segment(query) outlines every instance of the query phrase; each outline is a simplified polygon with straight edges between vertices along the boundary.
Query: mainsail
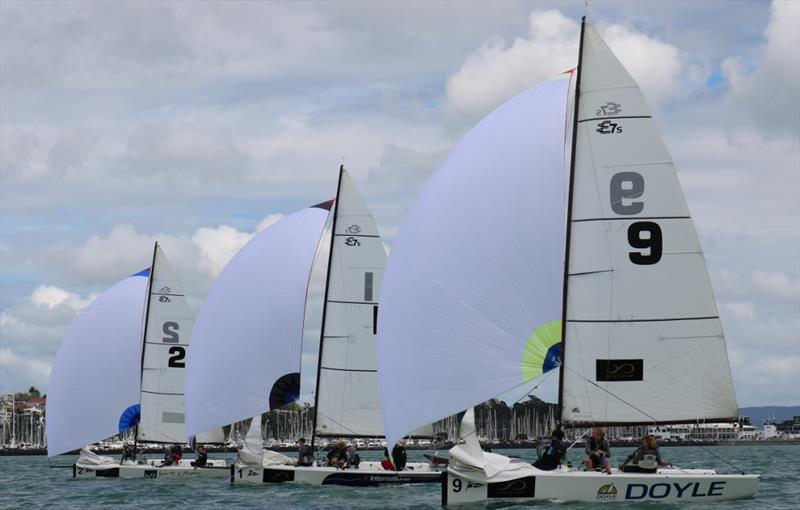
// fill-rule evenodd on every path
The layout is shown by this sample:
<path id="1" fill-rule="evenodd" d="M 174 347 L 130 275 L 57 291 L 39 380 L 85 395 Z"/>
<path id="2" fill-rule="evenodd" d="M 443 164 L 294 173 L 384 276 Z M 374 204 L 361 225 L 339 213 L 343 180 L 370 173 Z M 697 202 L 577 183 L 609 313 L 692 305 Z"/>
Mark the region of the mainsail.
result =
<path id="1" fill-rule="evenodd" d="M 156 244 L 154 253 L 143 349 L 141 384 L 141 418 L 137 431 L 138 439 L 148 442 L 181 443 L 188 441 L 185 427 L 183 393 L 187 350 L 189 346 L 194 320 L 181 284 L 161 248 Z"/>
<path id="2" fill-rule="evenodd" d="M 121 281 L 97 297 L 73 322 L 58 350 L 48 384 L 47 430 L 48 456 L 59 455 L 128 430 L 137 423 L 139 414 L 140 382 L 143 317 L 150 269 L 146 269 Z"/>
<path id="3" fill-rule="evenodd" d="M 333 233 L 330 253 L 316 397 L 316 435 L 337 436 L 383 436 L 383 416 L 378 399 L 377 360 L 375 341 L 378 312 L 378 297 L 386 260 L 386 254 L 373 218 L 346 170 L 341 168 L 333 225 Z"/>
<path id="4" fill-rule="evenodd" d="M 296 212 L 282 219 L 254 237 L 228 264 L 210 289 L 198 315 L 186 375 L 186 404 L 187 432 L 191 436 L 266 412 L 273 406 L 288 403 L 298 397 L 302 336 L 307 288 L 313 260 L 332 202 L 326 202 Z"/>
<path id="5" fill-rule="evenodd" d="M 544 82 L 506 102 L 470 131 L 429 181 L 396 238 L 383 283 L 378 341 L 380 394 L 390 444 L 421 424 L 448 416 L 503 393 L 561 363 L 561 416 L 566 423 L 658 423 L 731 418 L 737 410 L 722 332 L 700 246 L 672 164 L 638 87 L 592 27 L 587 24 L 576 85 L 578 110 L 573 138 L 565 137 L 565 118 L 574 118 L 568 107 L 566 79 Z M 574 172 L 566 170 L 564 152 L 572 145 Z M 408 351 L 415 353 L 414 366 L 398 363 Z M 439 374 L 438 384 L 431 386 L 420 374 Z"/>
<path id="6" fill-rule="evenodd" d="M 703 255 L 673 164 L 639 88 L 593 27 L 586 23 L 583 48 L 572 197 L 567 316 L 562 383 L 563 421 L 577 423 L 657 423 L 731 419 L 738 413 L 725 342 Z"/>

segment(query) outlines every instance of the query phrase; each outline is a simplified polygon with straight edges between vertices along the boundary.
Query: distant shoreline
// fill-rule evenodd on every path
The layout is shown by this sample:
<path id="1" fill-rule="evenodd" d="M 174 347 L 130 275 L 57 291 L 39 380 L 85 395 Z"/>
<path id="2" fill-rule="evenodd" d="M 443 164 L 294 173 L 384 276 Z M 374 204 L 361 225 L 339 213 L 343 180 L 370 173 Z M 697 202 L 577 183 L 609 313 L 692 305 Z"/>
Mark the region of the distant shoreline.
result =
<path id="1" fill-rule="evenodd" d="M 660 447 L 711 446 L 776 445 L 800 445 L 800 439 L 789 439 L 785 440 L 749 440 L 727 441 L 661 442 Z M 0 456 L 47 456 L 47 450 L 43 448 L 0 448 Z M 535 443 L 528 442 L 524 443 L 497 443 L 485 445 L 492 449 L 535 449 Z M 208 445 L 206 450 L 210 453 L 236 453 L 239 449 Z M 443 446 L 438 448 L 431 446 L 407 446 L 407 450 L 436 451 L 446 451 L 451 446 Z M 639 443 L 635 441 L 611 441 L 611 447 L 635 447 Z M 94 452 L 101 455 L 113 455 L 122 453 L 120 449 L 95 449 Z M 281 452 L 295 452 L 297 447 L 276 447 L 269 450 Z M 160 449 L 147 449 L 142 453 L 153 454 L 159 454 L 164 452 Z M 382 451 L 383 447 L 376 448 L 359 448 L 360 451 Z M 79 455 L 79 449 L 66 454 Z M 578 442 L 575 447 L 583 446 L 583 442 Z M 184 451 L 192 452 L 188 449 Z"/>

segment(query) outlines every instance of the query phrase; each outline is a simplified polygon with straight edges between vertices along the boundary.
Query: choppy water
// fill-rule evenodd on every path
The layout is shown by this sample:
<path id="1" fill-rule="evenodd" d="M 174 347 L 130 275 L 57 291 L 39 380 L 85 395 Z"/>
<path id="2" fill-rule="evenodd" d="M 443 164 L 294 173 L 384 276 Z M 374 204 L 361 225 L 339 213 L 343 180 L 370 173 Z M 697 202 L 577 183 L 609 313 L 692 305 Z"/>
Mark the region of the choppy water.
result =
<path id="1" fill-rule="evenodd" d="M 438 484 L 369 488 L 352 488 L 332 486 L 319 487 L 296 484 L 252 486 L 230 485 L 227 479 L 146 479 L 136 480 L 114 479 L 73 480 L 69 469 L 49 467 L 54 464 L 69 465 L 76 457 L 62 457 L 49 461 L 44 457 L 0 457 L 0 509 L 95 509 L 190 508 L 199 510 L 243 509 L 320 510 L 381 509 L 440 509 L 440 488 Z M 615 503 L 609 508 L 670 510 L 687 506 L 694 510 L 710 509 L 719 510 L 797 510 L 800 506 L 800 445 L 742 445 L 733 447 L 699 447 L 662 448 L 663 457 L 684 468 L 700 467 L 715 468 L 723 472 L 734 472 L 732 468 L 713 456 L 712 452 L 741 467 L 744 471 L 762 475 L 759 493 L 754 499 L 728 502 L 713 502 L 672 505 L 656 503 Z M 543 502 L 536 502 L 535 508 L 555 508 L 573 510 L 596 509 L 598 504 Z M 498 450 L 497 453 L 519 456 L 531 460 L 532 452 L 527 450 Z M 503 508 L 518 509 L 526 506 L 493 503 L 489 507 L 494 510 Z M 423 461 L 421 452 L 409 451 L 409 461 Z M 377 459 L 381 452 L 362 452 L 362 458 L 369 460 Z M 618 461 L 630 452 L 617 449 L 613 460 Z M 581 455 L 580 451 L 570 451 L 570 459 L 577 464 Z M 234 455 L 212 454 L 210 458 L 225 458 L 232 462 Z"/>

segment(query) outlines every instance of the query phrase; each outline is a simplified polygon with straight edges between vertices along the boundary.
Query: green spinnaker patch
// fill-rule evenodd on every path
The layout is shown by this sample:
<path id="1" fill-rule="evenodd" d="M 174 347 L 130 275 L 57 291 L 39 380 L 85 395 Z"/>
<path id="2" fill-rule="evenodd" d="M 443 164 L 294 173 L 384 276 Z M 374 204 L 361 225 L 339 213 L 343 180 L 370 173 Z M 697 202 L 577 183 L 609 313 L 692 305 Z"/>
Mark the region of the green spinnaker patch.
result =
<path id="1" fill-rule="evenodd" d="M 547 354 L 549 349 L 554 345 L 560 342 L 562 330 L 562 322 L 557 320 L 543 324 L 532 333 L 528 340 L 523 353 L 522 368 L 522 374 L 523 382 L 527 382 L 541 376 L 545 373 L 544 367 Z"/>

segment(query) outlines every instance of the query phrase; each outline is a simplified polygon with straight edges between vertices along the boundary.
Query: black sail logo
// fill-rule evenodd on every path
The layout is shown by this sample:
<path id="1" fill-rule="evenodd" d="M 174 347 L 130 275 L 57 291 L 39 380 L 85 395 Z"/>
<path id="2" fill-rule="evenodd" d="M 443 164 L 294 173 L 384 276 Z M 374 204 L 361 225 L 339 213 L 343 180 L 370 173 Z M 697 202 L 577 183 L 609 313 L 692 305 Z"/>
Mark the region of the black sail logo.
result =
<path id="1" fill-rule="evenodd" d="M 610 360 L 598 359 L 596 362 L 596 380 L 605 382 L 628 381 L 643 381 L 643 359 L 622 359 Z"/>

